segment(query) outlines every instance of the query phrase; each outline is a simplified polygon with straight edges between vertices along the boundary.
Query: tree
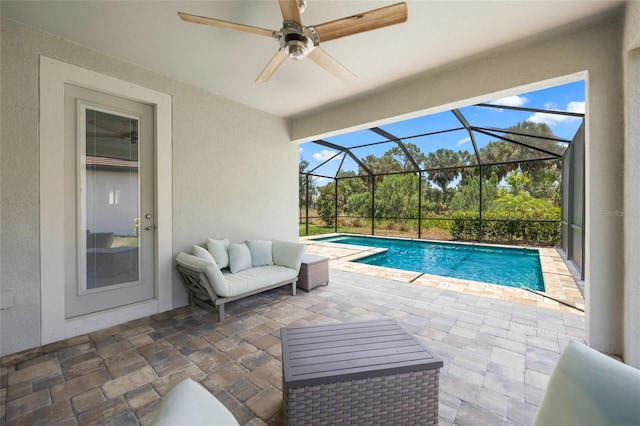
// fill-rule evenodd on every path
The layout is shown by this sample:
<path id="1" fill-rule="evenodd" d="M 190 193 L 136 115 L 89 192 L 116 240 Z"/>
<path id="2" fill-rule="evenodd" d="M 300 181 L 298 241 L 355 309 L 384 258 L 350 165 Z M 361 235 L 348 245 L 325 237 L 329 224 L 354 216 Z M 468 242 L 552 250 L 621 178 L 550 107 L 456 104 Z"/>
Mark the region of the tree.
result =
<path id="1" fill-rule="evenodd" d="M 529 176 L 529 172 L 523 172 L 519 170 L 514 170 L 505 177 L 505 182 L 510 188 L 501 192 L 493 205 L 493 210 L 506 212 L 519 213 L 530 219 L 542 219 L 557 215 L 559 219 L 560 208 L 554 204 L 554 199 L 547 197 L 533 197 L 530 191 L 538 189 L 536 185 Z"/>
<path id="2" fill-rule="evenodd" d="M 514 170 L 509 172 L 505 178 L 505 181 L 509 187 L 509 193 L 513 195 L 517 195 L 521 192 L 526 192 L 528 187 L 531 185 L 531 180 L 529 177 L 528 172 L 522 172 L 519 170 Z"/>
<path id="3" fill-rule="evenodd" d="M 319 195 L 317 203 L 318 213 L 321 218 L 327 227 L 331 227 L 335 226 L 335 182 L 331 182 L 319 188 Z"/>
<path id="4" fill-rule="evenodd" d="M 360 193 L 356 193 L 350 196 L 347 202 L 346 210 L 348 214 L 356 216 L 366 217 L 367 218 L 372 216 L 371 209 L 371 192 L 362 192 Z"/>
<path id="5" fill-rule="evenodd" d="M 351 171 L 342 171 L 338 173 L 338 205 L 339 211 L 343 213 L 347 212 L 348 199 L 355 194 L 369 192 L 367 186 L 361 178 L 357 176 L 355 172 Z"/>
<path id="6" fill-rule="evenodd" d="M 504 179 L 513 172 L 527 173 L 528 180 L 522 189 L 528 192 L 532 197 L 550 200 L 557 207 L 560 203 L 561 159 L 534 161 L 524 161 L 539 158 L 551 158 L 553 153 L 560 154 L 564 148 L 558 143 L 553 141 L 535 137 L 509 134 L 508 131 L 526 134 L 548 136 L 554 136 L 552 131 L 547 124 L 524 121 L 508 128 L 505 136 L 524 145 L 521 145 L 506 141 L 492 141 L 478 151 L 483 163 L 505 163 L 497 165 L 490 166 L 491 172 L 496 174 L 500 180 Z M 545 152 L 538 150 L 542 148 Z"/>
<path id="7" fill-rule="evenodd" d="M 428 179 L 440 186 L 445 203 L 448 199 L 448 187 L 460 173 L 460 169 L 450 168 L 456 166 L 463 165 L 462 158 L 462 152 L 458 152 L 448 149 L 441 148 L 434 152 L 429 153 L 424 160 L 424 165 L 427 170 Z"/>
<path id="8" fill-rule="evenodd" d="M 485 147 L 478 149 L 482 164 L 493 163 L 504 163 L 497 166 L 493 166 L 492 171 L 496 173 L 501 181 L 510 171 L 517 169 L 529 172 L 531 178 L 535 180 L 534 175 L 549 167 L 540 161 L 524 161 L 539 158 L 548 158 L 553 156 L 534 148 L 538 148 L 553 153 L 561 153 L 563 148 L 556 142 L 531 136 L 525 136 L 507 133 L 510 131 L 525 134 L 531 134 L 545 136 L 555 136 L 547 124 L 524 121 L 506 129 L 505 137 L 522 144 L 523 145 L 503 140 L 489 142 Z"/>
<path id="9" fill-rule="evenodd" d="M 530 219 L 560 219 L 560 208 L 552 204 L 549 200 L 532 198 L 527 192 L 523 191 L 517 194 L 504 193 L 493 202 L 492 211 L 501 212 L 506 212 Z"/>
<path id="10" fill-rule="evenodd" d="M 376 181 L 379 181 L 383 178 L 379 175 L 390 173 L 402 172 L 404 169 L 403 164 L 398 161 L 393 155 L 386 153 L 382 157 L 377 157 L 374 155 L 369 155 L 362 159 L 362 163 L 376 176 Z M 362 175 L 366 174 L 364 170 L 360 170 L 360 174 Z"/>
<path id="11" fill-rule="evenodd" d="M 561 194 L 561 160 L 545 161 L 547 168 L 541 168 L 533 173 L 529 171 L 527 173 L 531 174 L 529 183 L 526 189 L 534 198 L 541 198 L 549 200 L 556 206 L 560 206 Z"/>
<path id="12" fill-rule="evenodd" d="M 382 157 L 392 157 L 397 163 L 401 165 L 403 171 L 417 171 L 413 164 L 405 154 L 403 150 L 399 146 L 395 146 L 387 151 Z M 404 145 L 407 151 L 419 168 L 426 158 L 417 145 L 410 143 L 405 143 Z"/>
<path id="13" fill-rule="evenodd" d="M 480 178 L 477 176 L 469 177 L 466 184 L 460 186 L 451 201 L 450 206 L 453 211 L 465 211 L 478 212 L 480 204 Z M 498 179 L 497 175 L 492 173 L 488 179 L 484 178 L 482 182 L 482 210 L 492 210 L 494 201 L 499 196 Z"/>
<path id="14" fill-rule="evenodd" d="M 483 211 L 491 211 L 497 207 L 496 200 L 501 198 L 500 208 L 515 208 L 513 202 L 518 200 L 533 205 L 524 194 L 557 206 L 560 202 L 561 160 L 553 159 L 554 153 L 561 154 L 563 147 L 552 140 L 539 138 L 533 135 L 553 136 L 551 129 L 544 123 L 522 122 L 504 130 L 505 137 L 519 143 L 500 140 L 490 142 L 479 150 L 482 177 L 478 176 L 478 168 L 468 166 L 476 164 L 475 154 L 465 151 L 442 148 L 424 155 L 416 144 L 407 143 L 402 147 L 395 144 L 381 156 L 369 155 L 360 160 L 376 177 L 373 181 L 361 167 L 357 173 L 352 171 L 342 171 L 338 173 L 336 182 L 322 188 L 317 209 L 329 227 L 335 225 L 336 205 L 335 185 L 337 184 L 337 216 L 345 214 L 369 217 L 417 217 L 419 176 L 423 177 L 422 190 L 422 211 L 442 214 L 454 210 L 478 212 L 481 194 Z M 375 207 L 372 215 L 371 183 L 375 183 Z M 411 157 L 424 172 L 418 175 Z"/>
<path id="15" fill-rule="evenodd" d="M 385 176 L 381 183 L 376 187 L 375 214 L 375 218 L 417 218 L 418 214 L 418 176 L 412 173 Z"/>
<path id="16" fill-rule="evenodd" d="M 299 202 L 300 216 L 302 216 L 302 211 L 306 208 L 307 202 L 307 176 L 305 173 L 309 165 L 309 164 L 306 160 L 300 159 L 299 166 Z M 310 177 L 309 182 L 309 194 L 311 197 L 315 189 L 314 184 L 312 179 Z"/>
<path id="17" fill-rule="evenodd" d="M 423 211 L 428 212 L 433 212 L 437 214 L 441 214 L 443 210 L 446 210 L 447 206 L 445 205 L 442 192 L 438 188 L 434 188 L 430 181 L 423 182 L 423 198 L 422 205 Z"/>

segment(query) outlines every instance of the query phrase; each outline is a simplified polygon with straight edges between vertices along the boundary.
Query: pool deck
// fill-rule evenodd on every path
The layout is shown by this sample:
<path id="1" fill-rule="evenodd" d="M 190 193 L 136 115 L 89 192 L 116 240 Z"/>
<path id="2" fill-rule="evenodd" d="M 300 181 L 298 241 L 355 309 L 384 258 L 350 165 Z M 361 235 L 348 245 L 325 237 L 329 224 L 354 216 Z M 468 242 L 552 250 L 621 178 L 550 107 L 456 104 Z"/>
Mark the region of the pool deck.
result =
<path id="1" fill-rule="evenodd" d="M 384 249 L 362 246 L 339 244 L 314 240 L 316 237 L 301 237 L 300 241 L 307 244 L 306 253 L 330 257 L 330 268 L 367 275 L 379 277 L 431 287 L 455 291 L 462 293 L 486 297 L 532 306 L 557 310 L 579 314 L 584 313 L 584 297 L 570 270 L 556 248 L 542 247 L 529 247 L 539 250 L 545 288 L 545 292 L 540 292 L 454 278 L 432 275 L 353 262 L 358 259 L 383 251 Z"/>
<path id="2" fill-rule="evenodd" d="M 569 341 L 585 342 L 585 317 L 582 312 L 517 289 L 424 275 L 409 284 L 418 274 L 348 262 L 349 258 L 361 256 L 372 249 L 308 241 L 308 252 L 330 256 L 330 284 L 292 296 L 288 285 L 229 303 L 224 323 L 217 322 L 215 313 L 196 306 L 182 307 L 0 358 L 0 425 L 151 425 L 162 397 L 187 376 L 199 382 L 230 410 L 241 426 L 282 426 L 282 362 L 281 327 L 344 323 L 351 321 L 395 319 L 445 363 L 440 372 L 439 399 L 439 426 L 495 425 L 528 426 L 532 424 L 555 365 Z M 543 250 L 544 269 L 559 283 L 570 276 L 556 250 Z"/>

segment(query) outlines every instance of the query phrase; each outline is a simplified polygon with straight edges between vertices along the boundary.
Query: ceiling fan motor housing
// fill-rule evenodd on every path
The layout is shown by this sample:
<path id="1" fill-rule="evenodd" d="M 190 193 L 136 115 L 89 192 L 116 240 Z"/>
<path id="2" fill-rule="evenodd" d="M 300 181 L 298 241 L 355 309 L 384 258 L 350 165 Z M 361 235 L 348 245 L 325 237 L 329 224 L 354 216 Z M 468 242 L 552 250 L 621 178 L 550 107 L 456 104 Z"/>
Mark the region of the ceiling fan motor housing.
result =
<path id="1" fill-rule="evenodd" d="M 303 27 L 295 22 L 285 21 L 279 38 L 280 46 L 289 56 L 292 60 L 300 60 L 307 56 L 313 49 L 315 47 L 319 45 L 319 37 L 314 27 Z"/>

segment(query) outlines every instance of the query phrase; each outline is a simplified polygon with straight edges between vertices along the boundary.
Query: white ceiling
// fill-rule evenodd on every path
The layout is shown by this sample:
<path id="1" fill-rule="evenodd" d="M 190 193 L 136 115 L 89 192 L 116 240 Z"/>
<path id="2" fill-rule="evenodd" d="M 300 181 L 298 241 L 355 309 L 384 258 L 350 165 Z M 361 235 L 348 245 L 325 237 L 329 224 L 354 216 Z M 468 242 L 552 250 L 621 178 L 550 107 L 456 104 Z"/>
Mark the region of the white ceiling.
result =
<path id="1" fill-rule="evenodd" d="M 571 30 L 613 12 L 623 4 L 623 0 L 559 1 L 407 1 L 409 18 L 406 23 L 330 41 L 320 45 L 360 78 L 346 85 L 307 59 L 299 62 L 288 60 L 268 83 L 254 83 L 255 79 L 277 50 L 277 42 L 269 38 L 237 31 L 183 22 L 175 12 L 180 11 L 275 30 L 280 30 L 282 19 L 277 1 L 4 1 L 0 3 L 2 16 L 46 31 L 183 82 L 190 84 L 277 116 L 290 117 L 333 103 L 339 102 L 451 64 Z M 302 16 L 304 25 L 317 24 L 392 4 L 397 1 L 346 1 L 308 0 L 307 10 Z"/>

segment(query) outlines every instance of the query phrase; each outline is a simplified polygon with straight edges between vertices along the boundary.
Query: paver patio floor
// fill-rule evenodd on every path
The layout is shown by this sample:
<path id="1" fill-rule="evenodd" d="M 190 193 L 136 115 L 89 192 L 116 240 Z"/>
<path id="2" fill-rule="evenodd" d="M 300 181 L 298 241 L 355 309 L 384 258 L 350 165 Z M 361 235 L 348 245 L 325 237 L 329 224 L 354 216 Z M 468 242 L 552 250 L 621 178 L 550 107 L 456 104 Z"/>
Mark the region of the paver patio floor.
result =
<path id="1" fill-rule="evenodd" d="M 3 425 L 40 424 L 149 424 L 155 415 L 160 399 L 176 384 L 188 376 L 200 382 L 228 407 L 242 425 L 281 425 L 282 379 L 280 328 L 285 326 L 319 324 L 386 318 L 396 319 L 445 362 L 440 374 L 439 413 L 440 424 L 476 425 L 481 424 L 529 425 L 534 417 L 550 375 L 562 349 L 571 340 L 584 341 L 584 316 L 573 310 L 551 309 L 488 297 L 350 272 L 331 268 L 329 285 L 291 296 L 289 286 L 228 304 L 226 321 L 219 325 L 214 313 L 195 307 L 186 307 L 2 358 L 0 395 Z"/>

